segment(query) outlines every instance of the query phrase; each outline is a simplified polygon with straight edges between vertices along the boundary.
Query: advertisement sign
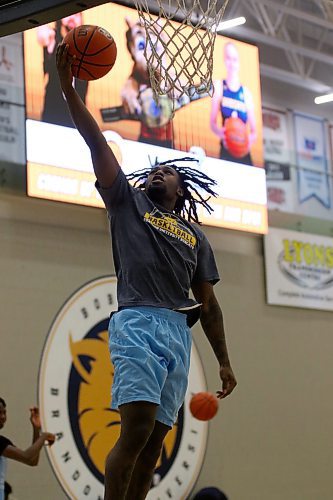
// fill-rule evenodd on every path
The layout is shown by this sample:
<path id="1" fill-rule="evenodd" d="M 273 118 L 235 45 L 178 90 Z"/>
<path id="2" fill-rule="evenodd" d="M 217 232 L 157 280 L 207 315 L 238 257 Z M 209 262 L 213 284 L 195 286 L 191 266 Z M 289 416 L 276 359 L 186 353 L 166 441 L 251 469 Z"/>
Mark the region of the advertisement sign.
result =
<path id="1" fill-rule="evenodd" d="M 271 228 L 268 234 L 264 238 L 266 278 L 267 304 L 333 311 L 333 239 L 326 237 L 281 229 Z"/>
<path id="2" fill-rule="evenodd" d="M 112 396 L 111 391 L 114 373 L 108 346 L 108 328 L 110 312 L 117 310 L 116 289 L 116 277 L 107 275 L 85 284 L 70 297 L 65 302 L 52 323 L 43 349 L 38 384 L 39 405 L 43 426 L 56 434 L 56 440 L 53 446 L 46 449 L 51 466 L 66 496 L 72 500 L 81 500 L 85 498 L 100 500 L 104 499 L 104 482 L 105 462 L 108 454 L 118 440 L 120 433 L 120 419 L 119 410 L 110 410 Z M 179 412 L 177 421 L 164 440 L 162 453 L 157 463 L 147 500 L 162 500 L 188 498 L 199 474 L 206 451 L 208 423 L 194 418 L 190 412 L 189 403 L 193 394 L 207 389 L 202 363 L 196 348 L 193 343 L 187 393 L 184 403 Z"/>
<path id="3" fill-rule="evenodd" d="M 167 114 L 169 98 L 165 96 L 158 105 L 154 102 L 143 55 L 145 36 L 139 24 L 136 10 L 110 3 L 24 33 L 27 111 L 28 195 L 50 199 L 97 206 L 103 206 L 93 186 L 94 178 L 89 152 L 74 129 L 59 84 L 54 58 L 56 46 L 70 29 L 83 23 L 102 26 L 112 34 L 117 43 L 118 55 L 116 63 L 110 73 L 101 79 L 90 82 L 75 80 L 75 87 L 105 134 L 125 173 L 149 166 L 153 162 L 193 155 L 200 160 L 200 168 L 218 182 L 219 197 L 211 202 L 216 208 L 214 215 L 200 214 L 202 223 L 262 233 L 267 230 L 265 179 L 263 164 L 262 129 L 258 50 L 255 46 L 217 36 L 214 60 L 214 80 L 223 86 L 219 113 L 213 115 L 213 105 L 211 97 L 192 92 L 187 100 L 177 101 L 175 118 L 171 121 Z M 226 127 L 234 132 L 245 129 L 249 148 L 241 156 L 225 158 L 225 144 L 229 144 L 230 152 L 236 151 Z M 231 90 L 231 80 L 237 83 L 237 92 Z M 224 162 L 219 158 L 222 150 L 224 155 Z"/>
<path id="4" fill-rule="evenodd" d="M 292 161 L 291 155 L 290 138 L 290 134 L 288 130 L 288 118 L 286 112 L 264 107 L 263 110 L 263 126 L 264 148 L 264 154 L 266 174 L 268 206 L 269 209 L 290 212 L 294 212 L 294 196 L 292 178 L 292 171 L 290 166 Z"/>
<path id="5" fill-rule="evenodd" d="M 28 192 L 29 196 L 99 207 L 105 207 L 94 185 L 96 179 L 92 170 L 90 152 L 84 141 L 75 129 L 27 120 Z M 266 192 L 265 173 L 264 169 L 226 162 L 211 158 L 204 158 L 199 167 L 205 174 L 216 180 L 218 185 L 214 187 L 219 197 L 208 200 L 214 211 L 211 215 L 198 205 L 199 220 L 204 224 L 261 233 L 266 232 L 267 226 Z M 143 166 L 149 166 L 156 158 L 160 161 L 184 157 L 182 152 L 156 146 L 125 140 L 115 132 L 105 130 L 104 134 L 126 175 Z M 70 144 L 70 148 L 59 148 L 60 142 Z"/>
<path id="6" fill-rule="evenodd" d="M 193 146 L 202 148 L 207 156 L 220 158 L 220 139 L 211 128 L 211 98 L 206 94 L 202 97 L 194 92 L 187 101 L 176 102 L 178 109 L 172 122 L 166 119 L 164 113 L 167 107 L 160 103 L 162 110 L 158 109 L 153 99 L 143 53 L 146 42 L 144 32 L 139 24 L 137 10 L 109 2 L 107 5 L 100 6 L 35 29 L 26 31 L 24 35 L 27 108 L 27 116 L 31 119 L 72 126 L 59 86 L 54 57 L 56 46 L 70 29 L 81 24 L 89 24 L 101 26 L 111 33 L 117 45 L 118 56 L 112 71 L 101 79 L 91 82 L 77 81 L 78 91 L 97 121 L 102 131 L 111 129 L 127 139 L 164 146 L 171 146 L 175 149 L 187 152 Z M 263 167 L 261 101 L 258 51 L 257 47 L 217 35 L 214 53 L 214 70 L 213 77 L 216 83 L 222 82 L 224 86 L 222 109 L 217 121 L 221 122 L 222 114 L 240 118 L 252 131 L 250 155 L 254 166 Z M 247 123 L 248 119 L 254 122 L 251 126 Z M 175 38 L 174 44 L 181 42 Z M 125 119 L 131 115 L 133 120 Z M 156 123 L 156 116 L 160 112 Z"/>
<path id="7" fill-rule="evenodd" d="M 329 172 L 326 143 L 326 132 L 324 120 L 296 113 L 294 113 L 295 144 L 298 185 L 298 205 L 295 212 L 314 217 L 332 219 L 332 183 Z"/>

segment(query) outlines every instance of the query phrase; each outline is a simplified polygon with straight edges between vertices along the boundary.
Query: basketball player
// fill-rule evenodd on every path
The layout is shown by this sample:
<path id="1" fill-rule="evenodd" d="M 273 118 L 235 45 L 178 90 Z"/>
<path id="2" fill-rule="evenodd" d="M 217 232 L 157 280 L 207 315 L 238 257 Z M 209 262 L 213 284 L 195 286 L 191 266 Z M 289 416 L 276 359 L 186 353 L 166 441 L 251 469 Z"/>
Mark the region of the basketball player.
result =
<path id="1" fill-rule="evenodd" d="M 225 129 L 224 124 L 227 119 L 231 117 L 239 117 L 244 123 L 249 125 L 249 151 L 252 145 L 256 140 L 256 127 L 253 98 L 249 90 L 241 84 L 239 76 L 240 64 L 239 53 L 236 46 L 232 42 L 228 42 L 224 47 L 224 59 L 226 71 L 226 77 L 223 81 L 219 80 L 214 82 L 214 94 L 213 96 L 210 120 L 211 130 L 221 139 L 220 158 L 230 161 L 252 165 L 252 159 L 249 152 L 242 158 L 235 158 L 228 149 L 225 139 Z M 218 123 L 220 113 L 222 117 L 222 126 Z"/>
<path id="2" fill-rule="evenodd" d="M 45 88 L 44 101 L 42 113 L 42 121 L 54 124 L 73 127 L 73 123 L 69 114 L 65 101 L 58 83 L 55 56 L 56 48 L 69 31 L 74 28 L 83 24 L 82 13 L 76 13 L 55 22 L 54 28 L 46 24 L 37 28 L 37 38 L 39 43 L 43 48 L 43 66 L 45 78 Z M 88 82 L 82 80 L 74 79 L 75 88 L 85 103 L 88 86 Z"/>
<path id="3" fill-rule="evenodd" d="M 33 435 L 32 444 L 24 450 L 17 447 L 8 439 L 0 434 L 0 500 L 4 500 L 5 496 L 5 490 L 4 486 L 5 482 L 6 463 L 6 459 L 12 459 L 30 466 L 37 466 L 39 459 L 40 451 L 46 441 L 50 444 L 54 443 L 55 437 L 53 434 L 46 432 L 41 433 L 41 426 L 38 407 L 32 407 L 30 410 L 30 419 L 33 429 Z M 0 431 L 4 426 L 7 419 L 6 404 L 3 398 L 0 397 Z"/>
<path id="4" fill-rule="evenodd" d="M 200 196 L 200 188 L 213 195 L 214 181 L 198 170 L 176 165 L 177 161 L 166 162 L 133 173 L 126 178 L 97 124 L 72 86 L 71 59 L 68 55 L 68 47 L 63 44 L 57 48 L 57 64 L 61 85 L 76 127 L 90 148 L 94 170 L 97 178 L 96 186 L 105 202 L 111 224 L 113 254 L 118 283 L 117 293 L 119 310 L 111 317 L 109 330 L 111 357 L 114 367 L 114 382 L 112 390 L 112 409 L 119 409 L 121 420 L 120 438 L 107 457 L 105 475 L 105 500 L 143 500 L 149 491 L 155 466 L 160 454 L 164 438 L 175 422 L 186 392 L 191 346 L 190 328 L 200 316 L 202 326 L 217 358 L 222 387 L 217 396 L 223 398 L 230 394 L 237 384 L 229 361 L 225 338 L 222 313 L 212 287 L 219 279 L 214 257 L 207 239 L 199 227 L 180 216 L 185 214 L 189 220 L 198 221 L 194 191 L 199 201 L 209 211 L 206 196 Z M 191 287 L 195 298 L 188 298 Z M 127 180 L 135 181 L 133 188 Z"/>

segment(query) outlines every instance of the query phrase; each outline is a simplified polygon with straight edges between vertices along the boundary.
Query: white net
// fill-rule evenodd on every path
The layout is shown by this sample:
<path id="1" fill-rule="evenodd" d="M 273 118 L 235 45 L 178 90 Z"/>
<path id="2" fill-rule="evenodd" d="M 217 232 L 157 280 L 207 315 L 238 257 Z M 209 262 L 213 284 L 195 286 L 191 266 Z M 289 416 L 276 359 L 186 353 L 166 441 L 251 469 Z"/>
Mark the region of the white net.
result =
<path id="1" fill-rule="evenodd" d="M 134 0 L 139 15 L 140 21 L 146 32 L 146 39 L 145 56 L 151 84 L 156 102 L 159 95 L 167 95 L 172 98 L 178 99 L 184 96 L 190 97 L 193 92 L 212 94 L 213 53 L 216 34 L 216 29 L 221 20 L 229 0 L 165 0 L 156 0 L 159 10 L 155 15 L 151 13 L 147 0 Z"/>

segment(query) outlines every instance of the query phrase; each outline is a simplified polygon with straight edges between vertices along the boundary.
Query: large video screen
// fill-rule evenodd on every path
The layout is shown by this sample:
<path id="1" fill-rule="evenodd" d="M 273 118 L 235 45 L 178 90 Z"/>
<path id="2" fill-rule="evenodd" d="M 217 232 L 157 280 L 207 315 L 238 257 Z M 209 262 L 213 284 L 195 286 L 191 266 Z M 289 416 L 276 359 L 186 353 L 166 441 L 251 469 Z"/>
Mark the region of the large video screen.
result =
<path id="1" fill-rule="evenodd" d="M 145 37 L 135 9 L 109 3 L 25 32 L 24 42 L 27 119 L 27 191 L 30 196 L 92 206 L 104 206 L 94 186 L 94 177 L 89 151 L 73 125 L 59 85 L 55 63 L 55 48 L 71 28 L 83 24 L 103 26 L 114 36 L 118 51 L 117 61 L 109 74 L 96 81 L 75 80 L 74 86 L 97 121 L 126 173 L 145 167 L 153 162 L 192 155 L 199 160 L 198 167 L 218 182 L 218 198 L 211 201 L 215 212 L 210 215 L 203 210 L 200 217 L 204 224 L 227 227 L 260 233 L 266 232 L 267 224 L 265 176 L 263 165 L 262 123 L 258 49 L 254 46 L 221 36 L 217 37 L 214 55 L 214 96 L 192 94 L 192 98 L 179 104 L 173 120 L 154 113 L 154 103 L 143 56 Z M 231 142 L 226 132 L 228 127 L 236 138 Z M 246 146 L 241 142 L 246 130 Z"/>

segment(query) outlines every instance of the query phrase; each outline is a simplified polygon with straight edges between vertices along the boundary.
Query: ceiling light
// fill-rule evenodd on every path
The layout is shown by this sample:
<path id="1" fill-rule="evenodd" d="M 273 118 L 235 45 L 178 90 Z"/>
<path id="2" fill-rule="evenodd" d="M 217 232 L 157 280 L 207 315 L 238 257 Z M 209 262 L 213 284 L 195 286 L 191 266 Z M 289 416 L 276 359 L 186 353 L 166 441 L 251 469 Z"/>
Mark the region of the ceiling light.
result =
<path id="1" fill-rule="evenodd" d="M 246 23 L 246 18 L 242 16 L 243 17 L 239 17 L 232 19 L 220 22 L 216 27 L 216 31 L 218 31 L 227 30 L 232 28 Z"/>
<path id="2" fill-rule="evenodd" d="M 331 94 L 328 94 L 316 97 L 314 100 L 315 103 L 317 104 L 321 104 L 333 101 L 333 93 L 329 93 Z"/>

